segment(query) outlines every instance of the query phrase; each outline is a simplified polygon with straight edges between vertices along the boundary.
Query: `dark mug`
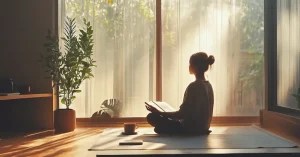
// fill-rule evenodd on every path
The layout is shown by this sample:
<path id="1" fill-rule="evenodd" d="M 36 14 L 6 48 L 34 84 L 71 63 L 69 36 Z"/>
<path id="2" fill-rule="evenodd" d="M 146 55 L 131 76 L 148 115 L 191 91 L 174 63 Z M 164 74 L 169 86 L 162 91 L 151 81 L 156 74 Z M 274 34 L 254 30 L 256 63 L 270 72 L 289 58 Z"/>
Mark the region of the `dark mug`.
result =
<path id="1" fill-rule="evenodd" d="M 136 131 L 137 128 L 138 130 L 138 125 L 135 123 L 124 123 L 124 133 L 131 134 L 135 133 Z"/>

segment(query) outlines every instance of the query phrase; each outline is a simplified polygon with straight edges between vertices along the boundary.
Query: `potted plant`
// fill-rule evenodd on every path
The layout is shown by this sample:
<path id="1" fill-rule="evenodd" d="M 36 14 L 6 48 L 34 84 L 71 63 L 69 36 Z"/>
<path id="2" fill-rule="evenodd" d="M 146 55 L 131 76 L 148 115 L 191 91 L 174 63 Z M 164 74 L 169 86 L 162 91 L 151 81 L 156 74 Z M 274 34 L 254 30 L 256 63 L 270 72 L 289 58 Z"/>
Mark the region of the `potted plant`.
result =
<path id="1" fill-rule="evenodd" d="M 93 31 L 92 27 L 89 22 L 84 19 L 84 28 L 80 30 L 78 37 L 77 36 L 76 26 L 75 19 L 67 18 L 65 24 L 64 33 L 64 37 L 61 38 L 64 44 L 64 52 L 61 51 L 59 45 L 59 38 L 54 35 L 49 31 L 46 37 L 47 41 L 45 45 L 47 51 L 41 55 L 41 59 L 46 70 L 50 74 L 49 78 L 53 81 L 53 87 L 57 87 L 57 90 L 53 93 L 60 97 L 61 103 L 66 105 L 66 109 L 57 109 L 54 113 L 54 126 L 56 132 L 67 132 L 75 130 L 76 120 L 75 111 L 69 108 L 72 103 L 76 97 L 74 93 L 81 93 L 80 86 L 84 80 L 93 77 L 92 71 L 92 67 L 95 67 L 95 62 L 92 57 L 93 53 Z"/>
<path id="2" fill-rule="evenodd" d="M 295 94 L 290 94 L 296 98 L 298 105 L 297 103 L 299 110 L 300 108 L 300 88 L 299 86 L 297 93 Z"/>
<path id="3" fill-rule="evenodd" d="M 120 116 L 122 109 L 122 105 L 120 101 L 116 99 L 107 99 L 101 104 L 100 109 L 100 110 L 95 112 L 92 116 L 92 118 L 108 119 L 112 118 L 116 118 Z"/>

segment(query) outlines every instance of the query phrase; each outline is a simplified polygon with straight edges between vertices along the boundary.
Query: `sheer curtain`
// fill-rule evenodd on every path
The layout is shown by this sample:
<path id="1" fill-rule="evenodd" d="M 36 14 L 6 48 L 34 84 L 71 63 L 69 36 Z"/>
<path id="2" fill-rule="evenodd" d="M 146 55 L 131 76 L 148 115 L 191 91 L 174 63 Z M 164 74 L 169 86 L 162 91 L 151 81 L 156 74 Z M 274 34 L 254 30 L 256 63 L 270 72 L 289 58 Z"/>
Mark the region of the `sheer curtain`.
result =
<path id="1" fill-rule="evenodd" d="M 162 0 L 162 35 L 163 39 L 162 66 L 162 80 L 163 100 L 178 109 L 182 101 L 184 90 L 194 78 L 188 73 L 189 59 L 190 55 L 196 52 L 203 51 L 215 56 L 216 61 L 211 70 L 207 71 L 207 77 L 215 90 L 215 106 L 214 115 L 223 116 L 237 116 L 258 115 L 263 105 L 263 30 L 263 0 Z M 82 18 L 87 18 L 92 24 L 95 30 L 94 35 L 95 42 L 94 51 L 94 56 L 98 66 L 94 70 L 95 78 L 86 81 L 81 87 L 82 93 L 78 94 L 77 98 L 72 106 L 76 111 L 78 117 L 89 117 L 98 110 L 102 102 L 107 99 L 117 98 L 123 105 L 122 117 L 145 117 L 147 112 L 143 104 L 144 101 L 155 99 L 155 63 L 154 59 L 155 49 L 155 0 L 63 0 L 61 6 L 61 22 L 67 16 L 77 18 L 77 26 L 82 27 Z"/>
<path id="2" fill-rule="evenodd" d="M 211 70 L 207 71 L 207 78 L 211 83 L 214 89 L 215 101 L 214 115 L 223 116 L 235 116 L 258 115 L 259 111 L 262 107 L 263 97 L 257 98 L 263 95 L 263 86 L 260 86 L 257 90 L 256 85 L 263 85 L 263 73 L 259 74 L 261 78 L 253 77 L 247 82 L 251 82 L 252 86 L 245 86 L 244 73 L 251 72 L 251 66 L 258 60 L 254 56 L 259 56 L 261 61 L 263 54 L 263 0 L 166 0 L 162 0 L 163 10 L 162 12 L 163 24 L 163 100 L 178 108 L 182 102 L 183 94 L 188 84 L 194 80 L 193 76 L 189 75 L 188 67 L 189 65 L 189 58 L 193 53 L 202 51 L 215 56 L 216 61 Z M 264 64 L 259 64 L 256 70 L 262 71 Z M 258 40 L 260 44 L 253 44 L 254 40 Z M 254 31 L 260 32 L 257 35 Z"/>
<path id="3" fill-rule="evenodd" d="M 83 26 L 83 17 L 90 21 L 94 29 L 94 57 L 97 62 L 93 72 L 95 77 L 89 80 L 85 81 L 81 87 L 82 91 L 70 107 L 76 110 L 77 117 L 91 117 L 93 113 L 99 110 L 101 103 L 108 99 L 116 99 L 120 101 L 123 106 L 120 116 L 144 116 L 147 112 L 144 106 L 144 101 L 153 99 L 154 92 L 153 88 L 154 86 L 153 79 L 154 77 L 153 66 L 155 35 L 155 0 L 139 1 L 141 0 L 116 0 L 112 1 L 102 0 L 63 0 L 61 4 L 61 35 L 63 28 L 63 20 L 68 16 L 76 19 L 78 29 Z"/>
<path id="4" fill-rule="evenodd" d="M 300 43 L 299 45 L 300 39 L 300 0 L 277 0 L 277 43 L 278 79 L 277 78 L 278 84 L 278 88 L 277 92 L 278 96 L 278 105 L 291 108 L 299 109 L 297 106 L 297 102 L 295 98 L 290 94 L 297 93 L 298 88 L 300 85 Z"/>

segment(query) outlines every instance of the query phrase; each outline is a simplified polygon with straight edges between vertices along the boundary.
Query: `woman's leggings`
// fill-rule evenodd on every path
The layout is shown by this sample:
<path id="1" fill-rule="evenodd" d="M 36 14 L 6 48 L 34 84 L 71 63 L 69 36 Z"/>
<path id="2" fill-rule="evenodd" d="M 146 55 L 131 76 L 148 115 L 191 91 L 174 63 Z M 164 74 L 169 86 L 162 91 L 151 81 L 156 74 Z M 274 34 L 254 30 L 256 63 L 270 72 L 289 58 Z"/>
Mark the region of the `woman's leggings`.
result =
<path id="1" fill-rule="evenodd" d="M 154 131 L 158 134 L 180 134 L 184 133 L 183 128 L 181 124 L 178 120 L 172 119 L 165 117 L 158 113 L 150 113 L 147 115 L 147 119 L 148 123 L 154 127 L 155 127 Z"/>

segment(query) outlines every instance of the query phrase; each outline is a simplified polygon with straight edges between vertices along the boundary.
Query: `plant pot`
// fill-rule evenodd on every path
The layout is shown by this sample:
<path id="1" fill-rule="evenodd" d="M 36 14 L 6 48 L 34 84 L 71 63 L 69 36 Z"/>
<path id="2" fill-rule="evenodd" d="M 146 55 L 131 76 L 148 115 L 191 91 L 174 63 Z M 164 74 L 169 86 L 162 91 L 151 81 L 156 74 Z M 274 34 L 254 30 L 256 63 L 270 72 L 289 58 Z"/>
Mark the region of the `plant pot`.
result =
<path id="1" fill-rule="evenodd" d="M 54 111 L 54 124 L 55 132 L 61 133 L 74 131 L 75 130 L 76 122 L 76 115 L 74 110 L 72 109 L 58 109 Z"/>

